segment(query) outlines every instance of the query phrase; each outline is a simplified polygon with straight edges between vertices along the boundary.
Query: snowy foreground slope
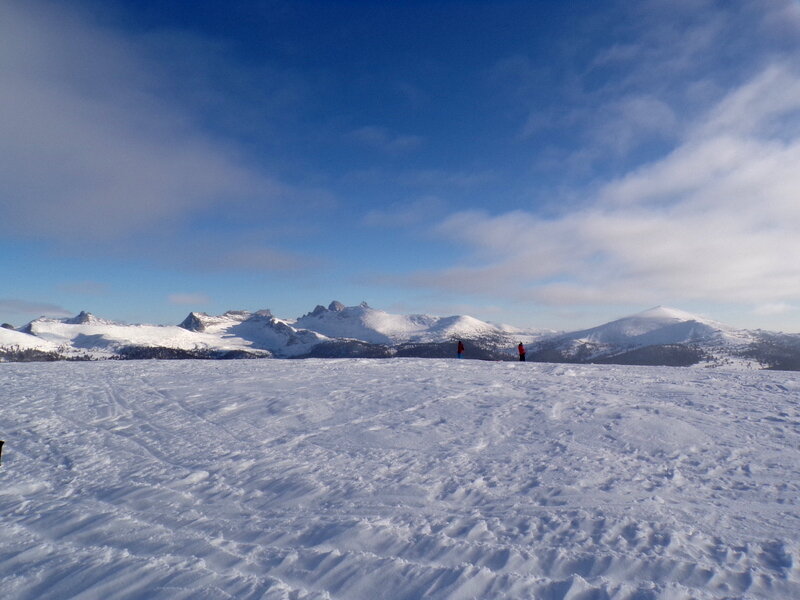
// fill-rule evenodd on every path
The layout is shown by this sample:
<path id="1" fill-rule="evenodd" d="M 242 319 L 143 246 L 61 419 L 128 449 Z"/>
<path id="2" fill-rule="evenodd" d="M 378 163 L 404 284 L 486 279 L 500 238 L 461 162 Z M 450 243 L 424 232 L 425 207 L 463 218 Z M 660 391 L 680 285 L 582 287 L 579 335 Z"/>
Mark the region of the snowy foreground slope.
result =
<path id="1" fill-rule="evenodd" d="M 796 373 L 416 359 L 308 361 L 168 361 L 0 364 L 0 437 L 6 441 L 0 475 L 0 588 L 3 599 L 300 599 L 533 598 L 546 600 L 800 598 L 800 378 Z"/>

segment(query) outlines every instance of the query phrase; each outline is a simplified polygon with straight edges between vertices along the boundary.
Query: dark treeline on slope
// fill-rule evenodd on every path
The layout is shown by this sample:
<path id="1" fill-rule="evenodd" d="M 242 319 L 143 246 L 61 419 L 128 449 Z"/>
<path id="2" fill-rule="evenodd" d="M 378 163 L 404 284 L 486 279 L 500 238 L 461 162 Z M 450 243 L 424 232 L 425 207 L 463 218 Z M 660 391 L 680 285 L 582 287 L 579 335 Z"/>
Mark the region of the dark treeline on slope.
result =
<path id="1" fill-rule="evenodd" d="M 87 361 L 92 360 L 90 356 L 86 355 L 68 355 L 55 351 L 46 351 L 29 348 L 23 348 L 15 347 L 0 348 L 0 362 L 51 362 L 64 360 L 73 361 Z"/>
<path id="2" fill-rule="evenodd" d="M 791 335 L 776 333 L 761 332 L 757 341 L 752 344 L 742 353 L 742 357 L 751 359 L 758 362 L 768 369 L 800 371 L 800 338 Z"/>
<path id="3" fill-rule="evenodd" d="M 456 341 L 428 343 L 404 343 L 394 346 L 370 343 L 357 340 L 336 340 L 318 344 L 307 353 L 292 359 L 323 358 L 369 358 L 374 359 L 398 357 L 409 358 L 454 358 Z M 126 346 L 117 350 L 113 360 L 190 360 L 194 359 L 209 360 L 250 359 L 271 357 L 267 352 L 250 352 L 243 350 L 185 349 L 155 346 Z M 58 353 L 29 349 L 4 350 L 0 349 L 0 361 L 15 362 L 24 362 L 70 360 L 92 360 L 90 356 L 84 355 L 77 357 Z M 500 349 L 481 344 L 471 340 L 464 340 L 465 348 L 465 358 L 476 360 L 503 361 L 515 359 L 511 354 Z"/>
<path id="4" fill-rule="evenodd" d="M 567 352 L 546 342 L 529 345 L 527 356 L 529 362 L 551 363 L 628 365 L 685 367 L 700 364 L 718 366 L 731 361 L 713 355 L 696 344 L 669 344 L 648 346 L 604 354 L 598 345 L 590 343 L 581 344 Z M 407 342 L 392 346 L 353 340 L 334 340 L 316 345 L 308 353 L 293 358 L 297 359 L 318 358 L 454 358 L 456 340 L 444 342 L 415 343 Z M 800 371 L 800 340 L 797 336 L 763 333 L 759 340 L 740 351 L 736 356 L 751 361 L 754 368 Z M 131 346 L 117 349 L 115 360 L 144 360 L 148 359 L 167 360 L 221 360 L 267 358 L 272 355 L 264 351 L 201 349 L 187 349 L 153 346 Z M 94 360 L 90 356 L 12 347 L 0 349 L 0 362 L 43 362 L 63 360 L 79 361 Z M 496 345 L 491 341 L 465 339 L 465 359 L 491 361 L 516 361 L 516 356 L 508 348 Z"/>
<path id="5" fill-rule="evenodd" d="M 639 348 L 613 356 L 600 358 L 594 362 L 598 364 L 639 365 L 685 367 L 697 364 L 709 358 L 700 348 L 692 346 L 685 346 L 673 344 L 668 345 L 650 346 Z"/>
<path id="6" fill-rule="evenodd" d="M 306 354 L 296 357 L 297 358 L 387 358 L 392 356 L 391 352 L 389 347 L 381 344 L 376 344 L 365 342 L 358 340 L 343 340 L 341 341 L 335 341 L 323 342 L 315 346 Z"/>
<path id="7" fill-rule="evenodd" d="M 389 358 L 393 357 L 412 358 L 454 358 L 457 340 L 445 342 L 416 343 L 408 342 L 393 346 L 369 343 L 356 340 L 344 340 L 325 342 L 317 345 L 308 353 L 296 358 Z M 465 357 L 470 359 L 498 361 L 503 360 L 512 360 L 512 356 L 508 353 L 494 347 L 471 340 L 464 339 Z"/>
<path id="8" fill-rule="evenodd" d="M 179 348 L 159 347 L 128 346 L 119 350 L 116 358 L 120 360 L 141 360 L 148 359 L 171 360 L 199 359 L 214 360 L 247 359 L 260 358 L 264 356 L 241 350 L 221 350 L 199 349 L 188 350 Z"/>
<path id="9" fill-rule="evenodd" d="M 401 357 L 432 358 L 450 358 L 454 356 L 456 340 L 450 342 L 428 343 L 406 343 L 396 346 L 396 356 Z M 463 342 L 465 347 L 464 354 L 465 358 L 494 361 L 517 360 L 510 353 L 492 345 L 479 343 L 474 340 L 465 339 Z"/>
<path id="10" fill-rule="evenodd" d="M 706 353 L 696 346 L 675 344 L 654 345 L 637 348 L 609 355 L 598 355 L 598 345 L 586 343 L 581 345 L 576 349 L 569 353 L 547 344 L 537 347 L 528 353 L 530 361 L 539 362 L 569 363 L 578 364 L 607 364 L 653 366 L 672 366 L 681 367 L 692 366 L 710 358 Z"/>

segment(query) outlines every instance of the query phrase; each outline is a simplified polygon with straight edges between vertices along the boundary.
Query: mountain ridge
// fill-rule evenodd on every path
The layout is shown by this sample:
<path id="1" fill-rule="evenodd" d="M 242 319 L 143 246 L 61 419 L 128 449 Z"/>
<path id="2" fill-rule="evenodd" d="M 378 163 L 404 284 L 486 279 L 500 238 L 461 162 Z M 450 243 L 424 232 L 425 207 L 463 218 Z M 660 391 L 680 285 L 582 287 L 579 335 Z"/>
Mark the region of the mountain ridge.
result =
<path id="1" fill-rule="evenodd" d="M 339 357 L 453 357 L 455 341 L 462 340 L 467 344 L 466 357 L 493 360 L 514 360 L 516 343 L 523 341 L 528 349 L 528 360 L 542 362 L 604 363 L 726 366 L 746 368 L 800 368 L 800 335 L 740 329 L 675 308 L 658 306 L 590 328 L 568 332 L 549 332 L 492 324 L 467 315 L 436 316 L 421 314 L 401 315 L 370 307 L 366 302 L 351 307 L 334 300 L 326 307 L 322 305 L 295 319 L 279 319 L 268 308 L 255 311 L 230 310 L 218 316 L 192 310 L 179 325 L 129 325 L 100 318 L 84 310 L 74 317 L 58 319 L 40 317 L 17 329 L 0 330 L 0 360 L 70 359 L 137 358 L 268 358 Z"/>

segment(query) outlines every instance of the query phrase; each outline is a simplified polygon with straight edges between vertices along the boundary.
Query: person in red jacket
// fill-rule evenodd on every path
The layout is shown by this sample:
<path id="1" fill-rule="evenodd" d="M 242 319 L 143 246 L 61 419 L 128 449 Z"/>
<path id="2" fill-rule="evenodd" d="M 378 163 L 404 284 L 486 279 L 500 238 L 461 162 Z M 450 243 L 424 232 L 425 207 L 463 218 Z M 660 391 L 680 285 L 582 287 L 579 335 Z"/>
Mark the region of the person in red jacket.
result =
<path id="1" fill-rule="evenodd" d="M 463 342 L 459 340 L 457 347 L 457 357 L 462 359 L 464 351 L 464 346 Z"/>
<path id="2" fill-rule="evenodd" d="M 519 360 L 523 362 L 525 361 L 526 351 L 524 346 L 522 342 L 519 342 L 517 349 L 518 349 L 519 356 Z"/>

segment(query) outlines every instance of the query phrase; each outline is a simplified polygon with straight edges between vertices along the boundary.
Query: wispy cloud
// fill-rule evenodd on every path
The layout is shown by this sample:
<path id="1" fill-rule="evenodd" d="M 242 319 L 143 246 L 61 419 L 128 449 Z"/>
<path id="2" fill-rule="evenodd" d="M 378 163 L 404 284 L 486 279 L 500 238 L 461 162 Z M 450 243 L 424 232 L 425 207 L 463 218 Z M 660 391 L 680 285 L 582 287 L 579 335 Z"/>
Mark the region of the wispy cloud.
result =
<path id="1" fill-rule="evenodd" d="M 350 183 L 383 184 L 421 190 L 435 194 L 458 194 L 481 187 L 488 186 L 497 181 L 498 173 L 488 169 L 462 170 L 451 170 L 430 168 L 403 170 L 389 170 L 381 168 L 371 168 L 350 171 L 343 175 L 343 181 Z"/>
<path id="2" fill-rule="evenodd" d="M 778 303 L 773 303 L 763 304 L 755 307 L 754 314 L 761 316 L 768 316 L 783 315 L 798 311 L 800 307 L 786 303 L 780 302 Z"/>
<path id="3" fill-rule="evenodd" d="M 787 65 L 774 64 L 725 96 L 691 126 L 680 145 L 669 154 L 601 186 L 596 195 L 581 208 L 547 220 L 525 211 L 493 216 L 481 211 L 454 214 L 439 226 L 439 232 L 474 249 L 469 263 L 444 271 L 415 274 L 415 284 L 475 293 L 504 291 L 510 296 L 551 304 L 644 303 L 671 300 L 706 300 L 762 304 L 778 304 L 800 299 L 800 235 L 800 206 L 796 195 L 800 182 L 800 74 Z"/>
<path id="4" fill-rule="evenodd" d="M 109 292 L 109 288 L 108 284 L 95 281 L 77 281 L 73 282 L 69 282 L 58 285 L 58 289 L 65 292 L 73 294 L 92 295 L 104 295 Z"/>
<path id="5" fill-rule="evenodd" d="M 320 262 L 299 254 L 268 247 L 258 246 L 252 246 L 227 250 L 213 256 L 204 256 L 194 263 L 194 267 L 214 271 L 244 271 L 267 272 L 278 272 L 301 271 L 320 266 Z"/>
<path id="6" fill-rule="evenodd" d="M 397 154 L 406 152 L 414 149 L 420 146 L 424 141 L 423 136 L 404 134 L 397 134 L 383 127 L 375 126 L 364 126 L 350 132 L 347 137 L 352 140 L 364 145 L 375 148 L 390 154 Z"/>
<path id="7" fill-rule="evenodd" d="M 248 166 L 231 147 L 205 133 L 188 112 L 159 93 L 163 71 L 147 57 L 146 40 L 105 29 L 79 10 L 60 9 L 52 3 L 7 1 L 0 8 L 0 120 L 0 206 L 3 216 L 0 226 L 6 233 L 65 240 L 110 239 L 127 236 L 162 223 L 177 223 L 187 215 L 239 198 L 257 196 L 266 199 L 276 195 L 281 186 Z"/>
<path id="8" fill-rule="evenodd" d="M 363 224 L 371 227 L 402 228 L 429 223 L 440 218 L 445 208 L 445 202 L 436 196 L 426 196 L 403 203 L 394 205 L 382 210 L 376 209 L 369 211 L 362 219 Z"/>
<path id="9" fill-rule="evenodd" d="M 650 0 L 637 3 L 619 2 L 608 5 L 605 27 L 609 44 L 594 48 L 594 56 L 586 56 L 587 48 L 583 40 L 553 49 L 561 59 L 552 62 L 561 70 L 550 72 L 523 55 L 500 60 L 492 72 L 493 81 L 501 81 L 515 113 L 521 115 L 520 136 L 549 142 L 552 147 L 543 154 L 558 153 L 562 166 L 587 173 L 613 165 L 625 169 L 638 160 L 641 149 L 657 144 L 664 146 L 678 145 L 711 103 L 717 102 L 733 88 L 751 79 L 777 56 L 793 56 L 800 48 L 800 10 L 795 0 L 733 0 L 729 2 Z M 542 89 L 556 90 L 549 94 L 540 93 Z"/>
<path id="10" fill-rule="evenodd" d="M 399 174 L 398 179 L 399 183 L 410 186 L 460 190 L 469 189 L 488 184 L 497 179 L 497 174 L 487 169 L 478 169 L 471 171 L 450 171 L 438 169 L 417 169 Z"/>
<path id="11" fill-rule="evenodd" d="M 168 295 L 167 299 L 170 304 L 179 305 L 205 305 L 211 303 L 211 299 L 208 295 L 200 293 L 177 293 Z"/>
<path id="12" fill-rule="evenodd" d="M 41 315 L 57 317 L 66 316 L 74 314 L 60 306 L 49 303 L 5 298 L 7 299 L 0 299 L 0 310 L 11 314 L 28 315 L 33 315 L 37 316 Z"/>

